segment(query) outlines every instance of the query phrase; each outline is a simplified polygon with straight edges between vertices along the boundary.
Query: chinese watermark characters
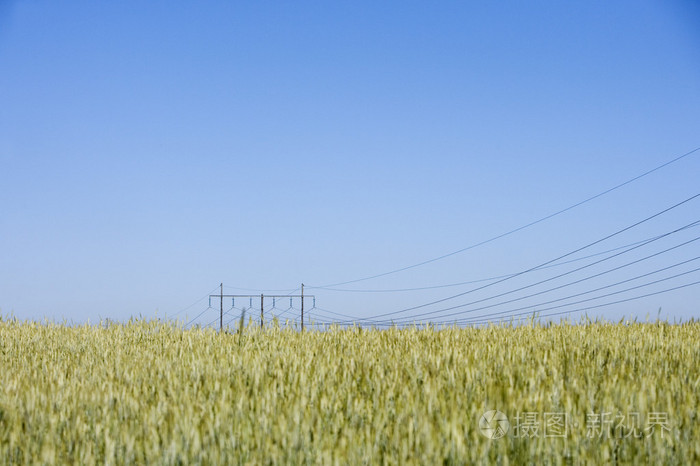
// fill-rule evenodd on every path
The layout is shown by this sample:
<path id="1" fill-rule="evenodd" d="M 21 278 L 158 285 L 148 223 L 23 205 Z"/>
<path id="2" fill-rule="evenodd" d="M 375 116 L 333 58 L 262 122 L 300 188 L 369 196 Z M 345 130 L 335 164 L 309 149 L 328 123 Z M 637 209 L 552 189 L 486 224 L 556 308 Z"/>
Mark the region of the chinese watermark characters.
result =
<path id="1" fill-rule="evenodd" d="M 479 427 L 483 435 L 491 439 L 498 439 L 508 434 L 514 438 L 565 438 L 576 429 L 582 428 L 578 423 L 574 422 L 568 412 L 518 412 L 510 419 L 502 412 L 495 410 L 490 410 L 483 414 L 479 422 Z M 631 438 L 642 439 L 657 435 L 663 437 L 671 432 L 671 423 L 667 412 L 650 412 L 643 416 L 638 412 L 603 411 L 586 413 L 585 424 L 585 435 L 589 438 L 613 438 L 620 439 Z"/>

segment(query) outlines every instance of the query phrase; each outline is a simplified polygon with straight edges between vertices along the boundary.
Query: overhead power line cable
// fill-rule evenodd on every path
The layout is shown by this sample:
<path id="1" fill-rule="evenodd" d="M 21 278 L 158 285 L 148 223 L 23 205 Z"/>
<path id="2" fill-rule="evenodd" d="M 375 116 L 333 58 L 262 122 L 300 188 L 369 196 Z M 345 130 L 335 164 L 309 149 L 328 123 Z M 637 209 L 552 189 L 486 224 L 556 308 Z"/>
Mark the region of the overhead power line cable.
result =
<path id="1" fill-rule="evenodd" d="M 413 316 L 395 321 L 413 321 L 431 316 L 431 318 L 443 319 L 455 316 L 462 315 L 512 303 L 537 296 L 549 293 L 593 279 L 622 269 L 669 252 L 694 242 L 700 240 L 700 236 L 693 239 L 667 249 L 603 271 L 574 281 L 533 293 L 504 301 L 475 308 L 444 314 L 444 312 L 451 311 L 487 301 L 504 296 L 554 280 L 615 257 L 621 254 L 617 254 L 572 271 L 535 283 L 479 300 L 440 309 L 434 311 L 421 313 Z M 386 323 L 390 321 L 385 320 L 372 320 L 373 323 Z M 699 259 L 697 258 L 671 266 L 674 267 Z M 652 272 L 657 273 L 663 271 L 669 267 Z M 647 276 L 646 273 L 635 278 L 641 278 Z M 550 303 L 549 302 L 537 304 L 537 306 Z M 618 285 L 626 281 L 615 283 Z M 630 249 L 624 252 L 632 251 L 634 249 Z"/>
<path id="2" fill-rule="evenodd" d="M 492 286 L 512 279 L 543 267 L 575 254 L 581 251 L 596 245 L 649 221 L 683 205 L 699 197 L 700 193 L 692 196 L 686 199 L 633 224 L 619 230 L 593 242 L 550 260 L 502 279 L 459 293 L 443 298 L 418 305 L 395 311 L 376 315 L 370 318 L 358 318 L 358 320 L 372 320 L 378 317 L 383 317 L 400 314 L 437 304 L 463 296 Z"/>
<path id="3" fill-rule="evenodd" d="M 531 309 L 550 304 L 567 300 L 613 287 L 672 269 L 695 261 L 700 260 L 700 255 L 690 259 L 627 279 L 586 291 L 536 304 L 501 311 L 493 312 L 478 316 L 464 317 L 453 322 L 466 322 L 472 319 L 476 319 L 487 316 L 492 316 L 506 314 L 530 308 Z M 467 311 L 441 315 L 436 318 L 445 320 L 446 318 L 487 309 L 494 307 L 519 301 L 539 295 L 574 284 L 579 283 L 584 280 L 578 281 L 545 291 L 546 292 L 537 293 L 520 298 L 502 302 L 495 304 L 472 309 Z M 660 280 L 663 281 L 698 271 L 699 268 Z M 394 321 L 396 323 L 407 323 L 415 321 L 417 319 L 405 319 Z M 388 321 L 375 321 L 372 323 L 382 324 L 390 322 Z M 591 299 L 598 299 L 609 296 L 608 294 Z M 579 303 L 565 303 L 561 307 Z M 660 282 L 656 281 L 646 285 L 647 286 Z M 587 277 L 585 280 L 594 277 Z"/>
<path id="4" fill-rule="evenodd" d="M 654 241 L 681 231 L 700 222 L 693 222 L 693 223 L 680 228 L 666 234 L 656 239 L 650 240 L 643 244 L 632 247 L 626 250 L 564 273 L 524 286 L 485 298 L 470 302 L 419 314 L 410 317 L 410 319 L 420 318 L 470 306 L 518 292 L 574 273 L 622 255 L 649 244 Z M 443 318 L 468 313 L 518 301 L 547 293 L 587 281 L 661 255 L 700 240 L 700 236 L 661 251 L 592 275 L 545 290 L 509 300 L 485 306 L 479 308 L 460 311 L 449 314 L 443 314 L 436 317 Z M 380 320 L 373 320 L 373 322 L 383 322 Z"/>
<path id="5" fill-rule="evenodd" d="M 354 319 L 354 317 L 348 315 L 335 312 L 325 309 L 324 308 L 316 307 L 315 310 L 323 313 L 330 314 L 340 317 L 343 317 L 347 319 Z M 333 318 L 329 316 L 325 316 L 332 320 L 333 320 Z"/>
<path id="6" fill-rule="evenodd" d="M 492 242 L 530 227 L 569 211 L 623 187 L 687 157 L 699 151 L 700 147 L 696 148 L 658 166 L 617 185 L 597 194 L 572 205 L 519 227 L 482 241 L 452 252 L 417 263 L 407 266 L 385 272 L 361 278 L 314 287 L 310 286 L 307 288 L 330 288 L 374 279 L 398 273 L 432 263 L 461 253 Z"/>
<path id="7" fill-rule="evenodd" d="M 313 289 L 336 292 L 365 293 L 388 293 L 407 292 L 431 290 L 445 288 L 456 287 L 466 285 L 492 281 L 512 276 L 515 273 L 511 273 L 502 275 L 453 283 L 427 286 L 407 288 L 383 289 L 353 289 L 331 288 L 316 287 Z M 544 270 L 550 268 L 558 267 L 572 263 L 603 255 L 633 246 L 639 245 L 646 242 L 666 236 L 667 235 L 660 235 L 613 248 L 603 251 L 569 260 L 547 265 L 536 270 Z M 686 228 L 696 227 L 700 223 L 696 222 Z"/>
<path id="8" fill-rule="evenodd" d="M 219 321 L 220 317 L 218 315 L 216 318 L 204 326 L 205 327 L 209 327 L 213 325 L 214 324 Z"/>
<path id="9" fill-rule="evenodd" d="M 526 309 L 538 309 L 538 311 L 546 311 L 596 300 L 649 286 L 700 271 L 700 267 L 640 285 L 622 290 L 617 291 L 574 302 L 566 303 L 548 308 L 540 308 L 543 306 L 559 302 L 568 300 L 588 294 L 611 288 L 636 280 L 669 270 L 691 262 L 697 261 L 700 256 L 666 267 L 611 284 L 605 286 L 557 299 L 509 310 L 489 313 L 483 315 L 467 317 L 456 321 L 465 323 L 487 317 L 492 317 L 505 314 L 508 318 L 512 313 Z"/>
<path id="10" fill-rule="evenodd" d="M 290 295 L 295 293 L 300 288 L 290 289 L 266 289 L 246 288 L 236 287 L 224 285 L 224 288 L 229 289 L 242 291 L 255 292 L 263 294 L 278 293 L 282 293 L 286 295 Z"/>
<path id="11" fill-rule="evenodd" d="M 674 287 L 659 291 L 636 296 L 629 298 L 620 300 L 597 305 L 584 307 L 576 309 L 551 313 L 545 314 L 537 314 L 538 317 L 548 317 L 569 314 L 576 312 L 581 312 L 601 308 L 645 298 L 693 286 L 700 284 L 700 280 L 696 281 Z M 509 318 L 527 315 L 533 315 L 533 313 L 528 311 L 508 316 Z M 483 324 L 491 322 L 493 321 L 485 318 L 485 320 L 469 322 L 471 324 Z"/>
<path id="12" fill-rule="evenodd" d="M 615 301 L 563 311 L 541 314 L 539 310 L 521 312 L 505 316 L 511 323 L 515 317 L 531 316 L 535 315 L 537 318 L 558 316 L 597 309 L 650 297 L 698 285 L 700 284 L 700 280 L 657 291 Z M 491 318 L 491 314 L 483 316 L 477 316 L 450 322 L 429 322 L 432 324 L 460 324 L 475 325 L 493 323 L 499 323 L 508 322 L 504 319 L 500 319 L 495 321 Z M 406 325 L 406 323 L 398 322 L 380 323 L 366 322 L 367 325 L 372 325 L 378 327 L 389 327 Z M 695 269 L 679 275 L 685 275 L 696 271 L 700 269 Z M 570 302 L 570 304 L 554 307 L 559 308 L 575 304 Z M 659 280 L 652 283 L 649 283 L 643 286 L 647 286 L 664 280 Z M 590 300 L 599 299 L 608 295 L 604 295 Z M 416 325 L 415 320 L 408 325 Z M 636 287 L 641 288 L 642 286 Z"/>
<path id="13" fill-rule="evenodd" d="M 182 309 L 171 316 L 171 317 L 175 317 L 182 313 L 183 312 L 191 308 L 197 304 L 204 300 L 212 293 L 218 289 L 219 287 L 217 286 L 211 291 L 190 305 Z"/>
<path id="14" fill-rule="evenodd" d="M 214 309 L 210 306 L 205 309 L 199 314 L 194 318 L 187 323 L 186 326 L 188 326 L 190 325 L 200 317 L 207 311 L 210 309 Z"/>
<path id="15" fill-rule="evenodd" d="M 221 318 L 225 317 L 228 318 L 229 314 L 232 310 L 237 308 L 231 307 L 220 315 L 219 315 L 213 320 L 206 325 L 204 326 L 207 327 L 211 326 L 217 322 L 219 322 Z"/>

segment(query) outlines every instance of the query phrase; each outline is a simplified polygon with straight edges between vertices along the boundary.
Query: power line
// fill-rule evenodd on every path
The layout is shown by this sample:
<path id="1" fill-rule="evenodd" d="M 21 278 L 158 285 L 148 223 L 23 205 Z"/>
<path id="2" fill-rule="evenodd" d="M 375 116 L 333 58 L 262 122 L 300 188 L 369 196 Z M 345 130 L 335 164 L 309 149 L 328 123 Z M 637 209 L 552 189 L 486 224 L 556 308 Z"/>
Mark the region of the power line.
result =
<path id="1" fill-rule="evenodd" d="M 196 320 L 200 317 L 207 311 L 210 309 L 214 309 L 210 306 L 209 306 L 194 318 L 187 323 L 186 326 L 188 326 L 190 325 Z"/>
<path id="2" fill-rule="evenodd" d="M 288 309 L 281 310 L 281 311 L 278 315 L 278 317 L 280 317 L 290 312 L 291 311 L 296 311 L 300 312 L 300 310 L 295 308 L 290 304 L 290 307 L 286 308 Z"/>
<path id="3" fill-rule="evenodd" d="M 227 327 L 230 323 L 236 320 L 240 319 L 241 316 L 243 312 L 247 311 L 249 309 L 243 308 L 234 308 L 237 310 L 241 311 L 241 314 L 237 316 L 232 317 L 231 319 L 226 322 Z"/>
<path id="4" fill-rule="evenodd" d="M 505 314 L 512 315 L 513 312 L 520 311 L 528 308 L 535 309 L 545 305 L 567 300 L 613 287 L 672 269 L 700 259 L 700 256 L 669 266 L 611 284 L 594 289 L 561 298 L 519 308 L 484 314 L 484 315 L 468 317 L 462 319 L 458 319 L 457 322 L 462 322 L 466 323 L 486 317 L 491 317 Z M 614 295 L 649 286 L 696 272 L 700 270 L 700 267 L 641 285 L 579 301 L 564 304 L 539 310 L 546 311 L 604 298 Z"/>
<path id="5" fill-rule="evenodd" d="M 321 288 L 329 288 L 373 279 L 401 272 L 418 267 L 447 258 L 489 243 L 510 235 L 545 221 L 589 202 L 627 185 L 680 160 L 700 150 L 700 146 L 692 150 L 665 163 L 632 178 L 624 182 L 595 195 L 570 206 L 524 225 L 501 234 L 455 251 L 424 261 L 404 267 L 381 273 L 357 279 L 324 285 L 318 286 Z"/>
<path id="6" fill-rule="evenodd" d="M 467 285 L 492 281 L 513 276 L 515 273 L 508 274 L 454 283 L 410 288 L 386 289 L 343 289 L 335 288 L 313 287 L 309 286 L 308 289 L 317 289 L 325 291 L 340 292 L 363 293 L 389 293 L 406 292 L 421 291 L 445 288 Z M 662 235 L 638 241 L 607 250 L 573 259 L 552 264 L 542 267 L 537 268 L 536 270 L 543 270 L 561 266 L 599 256 L 640 244 L 645 243 L 650 240 L 657 239 L 666 235 Z M 696 227 L 700 222 L 688 226 L 688 228 Z"/>
<path id="7" fill-rule="evenodd" d="M 175 317 L 185 311 L 191 308 L 205 299 L 213 292 L 219 287 L 215 287 L 214 289 L 190 305 L 182 309 L 173 315 L 172 317 Z"/>
<path id="8" fill-rule="evenodd" d="M 319 311 L 324 312 L 328 314 L 332 314 L 341 317 L 346 317 L 344 318 L 354 319 L 354 317 L 348 315 L 335 312 L 321 308 L 317 307 L 315 309 Z"/>
<path id="9" fill-rule="evenodd" d="M 236 287 L 224 285 L 224 288 L 237 290 L 244 291 L 254 292 L 266 294 L 273 293 L 282 293 L 288 295 L 294 294 L 295 292 L 299 290 L 299 287 L 291 290 L 287 289 L 266 289 L 244 288 Z"/>
<path id="10" fill-rule="evenodd" d="M 535 315 L 540 318 L 543 317 L 550 317 L 569 314 L 591 310 L 628 302 L 641 299 L 682 289 L 700 284 L 700 280 L 658 291 L 597 305 L 582 307 L 575 309 L 557 312 L 542 314 L 538 311 L 528 311 L 510 314 L 506 317 L 512 320 L 515 317 L 520 317 L 530 315 Z M 489 318 L 496 315 L 495 313 L 482 316 L 478 316 L 449 322 L 445 321 L 439 322 L 430 322 L 437 324 L 463 324 L 474 325 L 491 323 L 495 322 Z M 366 324 L 378 327 L 391 327 L 399 325 L 406 325 L 406 323 L 401 322 L 381 323 L 366 322 Z M 676 276 L 635 287 L 620 292 L 624 292 L 643 287 L 676 277 Z M 584 301 L 590 301 L 621 293 L 617 292 L 589 299 Z M 581 303 L 570 303 L 563 305 L 550 308 L 548 309 L 555 309 Z M 678 275 L 685 275 L 700 270 L 700 268 L 695 269 Z M 413 321 L 408 324 L 414 324 L 417 322 Z M 336 321 L 332 323 L 338 324 Z M 503 320 L 498 321 L 503 323 Z"/>
<path id="11" fill-rule="evenodd" d="M 322 315 L 318 313 L 315 312 L 311 313 L 310 311 L 309 315 L 312 317 L 315 317 L 313 321 L 314 324 L 331 325 L 337 323 L 331 319 L 329 320 L 324 319 Z"/>
<path id="12" fill-rule="evenodd" d="M 220 318 L 223 318 L 223 316 L 227 316 L 230 312 L 232 310 L 236 308 L 232 307 L 231 307 L 220 316 L 218 316 L 212 321 L 208 323 L 205 327 L 208 327 L 220 320 Z"/>
<path id="13" fill-rule="evenodd" d="M 684 200 L 631 225 L 617 231 L 593 242 L 550 260 L 531 268 L 522 271 L 491 283 L 443 298 L 426 303 L 395 311 L 381 314 L 374 316 L 374 318 L 395 315 L 426 307 L 460 297 L 487 288 L 533 271 L 572 255 L 600 243 L 651 220 L 693 200 L 700 196 L 700 194 L 696 194 Z M 369 320 L 369 318 L 360 318 L 357 320 Z"/>
<path id="14" fill-rule="evenodd" d="M 671 269 L 700 259 L 700 256 L 677 263 L 673 265 L 662 268 L 608 285 L 591 290 L 548 301 L 513 309 L 485 314 L 486 316 L 506 314 L 528 308 L 532 308 L 570 299 L 587 294 L 613 287 Z M 478 311 L 502 305 L 511 303 L 543 294 L 575 284 L 603 274 L 598 274 L 591 277 L 587 277 L 581 280 L 537 293 L 519 298 L 465 311 L 442 315 L 437 317 L 440 319 Z M 465 317 L 456 321 L 458 322 L 468 321 L 470 319 L 480 318 L 485 316 L 477 316 L 473 317 Z M 577 303 L 570 303 L 563 306 L 574 304 Z M 695 269 L 690 272 L 696 271 L 700 269 Z M 381 323 L 387 321 L 377 321 Z M 602 297 L 608 296 L 604 294 Z"/>
<path id="15" fill-rule="evenodd" d="M 411 319 L 437 314 L 444 312 L 462 308 L 514 293 L 520 291 L 563 277 L 627 253 L 651 243 L 656 240 L 684 230 L 688 226 L 685 226 L 666 234 L 659 238 L 651 240 L 644 244 L 632 247 L 624 251 L 607 257 L 570 271 L 542 280 L 538 282 L 475 301 L 440 309 L 411 316 Z M 700 236 L 664 250 L 627 263 L 562 285 L 525 296 L 478 308 L 437 316 L 439 318 L 443 318 L 468 313 L 518 301 L 561 289 L 570 286 L 604 275 L 658 256 L 700 240 Z M 371 320 L 374 322 L 387 322 L 384 320 Z"/>
<path id="16" fill-rule="evenodd" d="M 540 317 L 548 317 L 569 314 L 576 312 L 588 311 L 588 310 L 600 308 L 632 301 L 669 292 L 700 284 L 700 280 L 660 291 L 659 291 L 633 297 L 611 302 L 593 306 L 584 307 L 576 309 L 546 314 L 538 315 Z M 513 314 L 509 316 L 509 318 L 526 315 L 532 315 L 532 312 L 523 312 L 518 314 Z M 469 322 L 471 324 L 482 324 L 492 322 L 489 320 L 484 320 Z"/>
<path id="17" fill-rule="evenodd" d="M 218 319 L 219 321 L 219 317 L 217 316 L 214 320 L 203 326 L 205 327 L 209 327 L 213 325 Z"/>

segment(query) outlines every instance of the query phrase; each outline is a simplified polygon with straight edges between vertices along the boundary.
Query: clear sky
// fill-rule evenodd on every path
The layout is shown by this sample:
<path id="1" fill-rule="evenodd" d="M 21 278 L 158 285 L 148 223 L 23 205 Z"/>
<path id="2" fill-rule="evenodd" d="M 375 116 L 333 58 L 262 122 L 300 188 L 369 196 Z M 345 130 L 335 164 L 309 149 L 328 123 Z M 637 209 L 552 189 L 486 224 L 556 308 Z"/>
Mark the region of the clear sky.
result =
<path id="1" fill-rule="evenodd" d="M 700 9 L 689 1 L 403 2 L 130 2 L 25 0 L 0 2 L 0 313 L 21 318 L 67 320 L 174 315 L 189 320 L 207 308 L 209 300 L 196 301 L 224 283 L 226 294 L 294 289 L 304 282 L 318 302 L 311 315 L 320 321 L 339 317 L 331 312 L 365 318 L 396 311 L 392 318 L 455 320 L 496 312 L 507 315 L 598 297 L 551 313 L 623 300 L 696 282 L 700 241 L 678 246 L 700 235 L 700 227 L 690 228 L 576 272 L 588 259 L 520 275 L 481 290 L 469 291 L 490 282 L 407 292 L 343 292 L 310 288 L 365 278 L 442 256 L 530 223 L 618 185 L 700 146 Z M 488 244 L 407 271 L 335 287 L 364 290 L 430 287 L 519 273 L 585 246 L 700 193 L 700 151 L 588 203 Z M 587 314 L 618 319 L 623 316 L 682 318 L 700 317 L 700 284 L 640 299 L 591 309 Z M 700 219 L 700 198 L 566 258 L 576 259 L 665 234 Z M 467 292 L 462 296 L 411 311 L 398 311 Z M 206 324 L 217 316 L 211 308 L 197 322 Z"/>

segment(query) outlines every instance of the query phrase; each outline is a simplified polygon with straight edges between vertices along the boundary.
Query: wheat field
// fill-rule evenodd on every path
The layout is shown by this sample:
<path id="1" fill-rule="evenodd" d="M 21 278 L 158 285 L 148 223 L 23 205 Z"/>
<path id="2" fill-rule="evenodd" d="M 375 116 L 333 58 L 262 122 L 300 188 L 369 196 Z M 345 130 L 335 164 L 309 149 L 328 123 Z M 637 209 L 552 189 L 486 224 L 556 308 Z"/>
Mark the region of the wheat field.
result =
<path id="1" fill-rule="evenodd" d="M 5 464 L 485 464 L 699 464 L 700 458 L 700 323 L 589 322 L 469 328 L 427 327 L 381 330 L 346 328 L 301 332 L 274 323 L 264 330 L 252 325 L 238 331 L 220 333 L 212 329 L 186 329 L 175 323 L 139 320 L 122 323 L 77 326 L 5 319 L 0 322 L 0 463 Z"/>

